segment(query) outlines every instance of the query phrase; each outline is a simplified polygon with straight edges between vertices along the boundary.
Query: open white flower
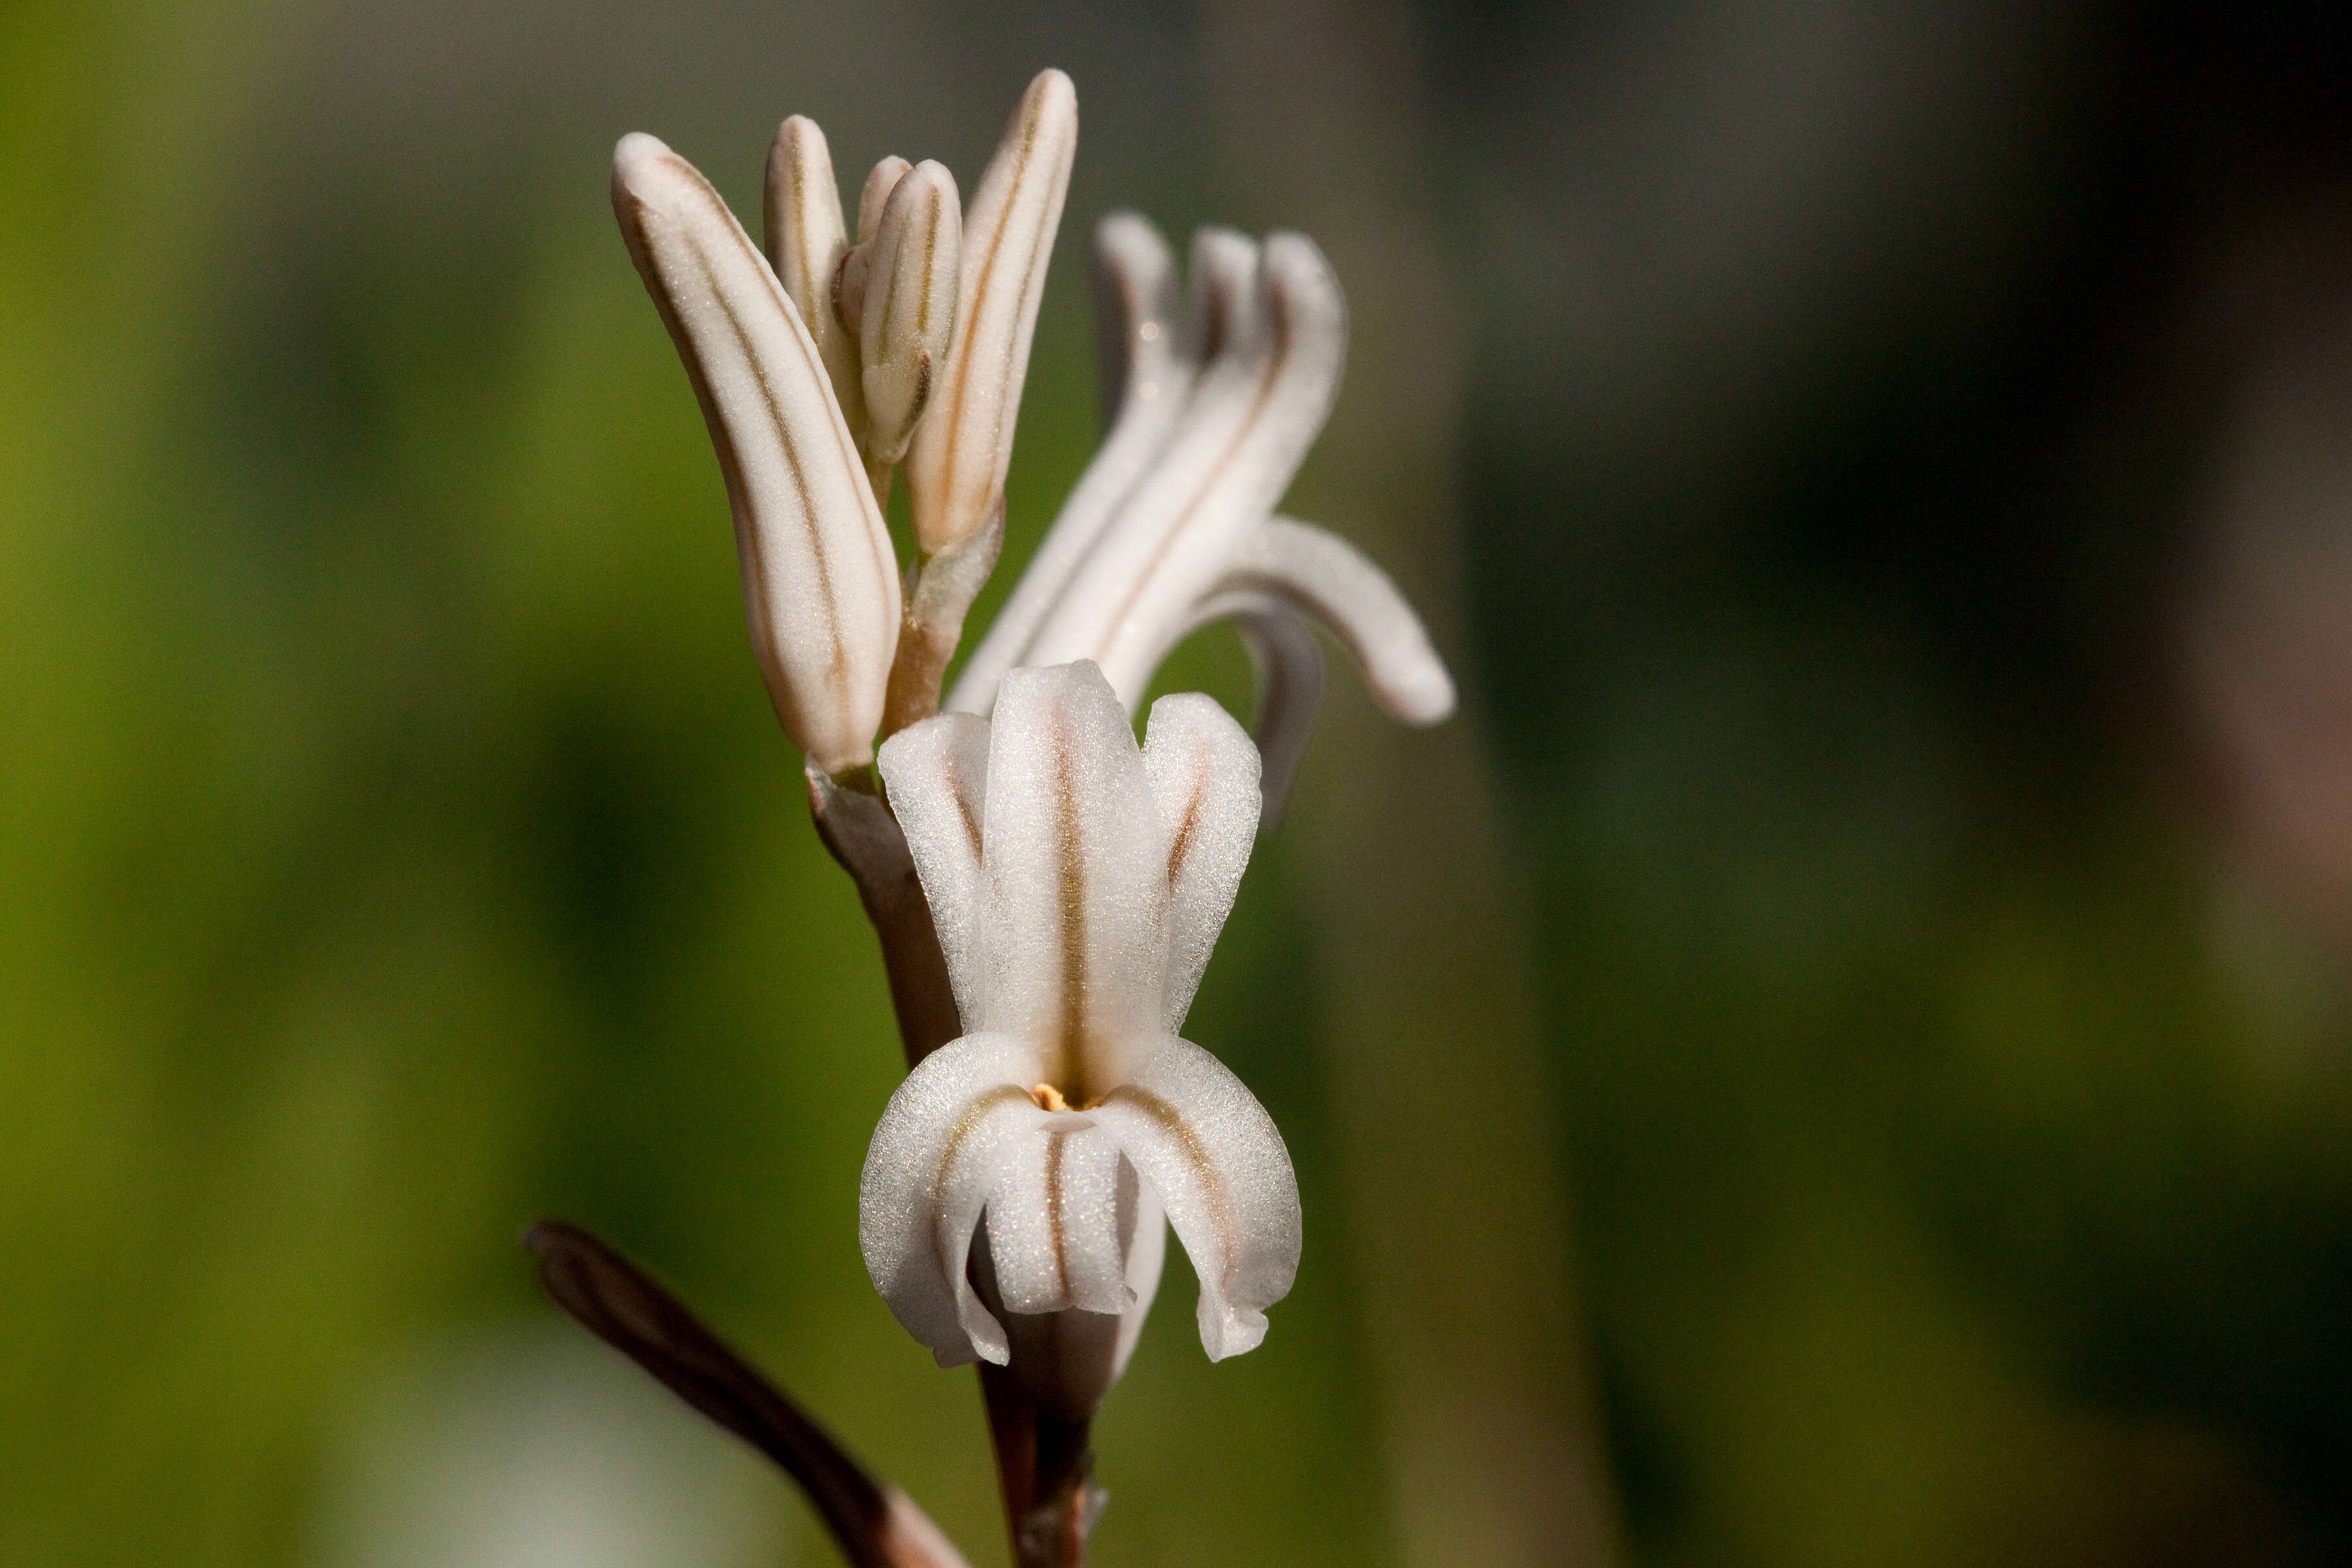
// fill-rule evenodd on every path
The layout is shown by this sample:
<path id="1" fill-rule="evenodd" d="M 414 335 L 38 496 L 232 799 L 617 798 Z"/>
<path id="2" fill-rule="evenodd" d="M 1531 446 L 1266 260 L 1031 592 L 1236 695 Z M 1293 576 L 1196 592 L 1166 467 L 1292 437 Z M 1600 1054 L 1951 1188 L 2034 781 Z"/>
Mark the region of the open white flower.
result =
<path id="1" fill-rule="evenodd" d="M 872 1278 L 901 1323 L 945 1365 L 1008 1360 L 1024 1319 L 1044 1314 L 1091 1315 L 1109 1354 L 1093 1397 L 1115 1377 L 1158 1281 L 1163 1211 L 1192 1258 L 1200 1280 L 1199 1328 L 1212 1360 L 1253 1349 L 1265 1333 L 1265 1309 L 1288 1292 L 1299 1257 L 1300 1215 L 1293 1169 L 1275 1124 L 1238 1079 L 1205 1050 L 1176 1037 L 1246 862 L 1258 818 L 1258 756 L 1249 738 L 1212 700 L 1192 693 L 1158 701 L 1139 752 L 1123 709 L 1097 668 L 1086 662 L 1007 673 L 991 721 L 951 713 L 909 728 L 883 745 L 879 763 L 936 922 L 966 1035 L 926 1058 L 887 1104 L 866 1163 L 860 1205 L 860 1240 Z M 991 1275 L 1002 1321 L 972 1286 L 970 1264 Z M 971 1256 L 984 1210 L 987 1247 Z"/>

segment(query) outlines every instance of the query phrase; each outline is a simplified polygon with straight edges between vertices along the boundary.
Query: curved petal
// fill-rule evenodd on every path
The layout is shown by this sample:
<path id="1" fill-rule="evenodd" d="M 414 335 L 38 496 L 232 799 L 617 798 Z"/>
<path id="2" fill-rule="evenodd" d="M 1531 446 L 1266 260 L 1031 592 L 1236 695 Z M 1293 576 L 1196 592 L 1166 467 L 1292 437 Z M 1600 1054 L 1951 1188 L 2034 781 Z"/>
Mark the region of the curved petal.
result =
<path id="1" fill-rule="evenodd" d="M 1131 1162 L 1122 1155 L 1120 1172 L 1121 1230 L 1126 1257 L 1125 1279 L 1131 1299 L 1120 1317 L 1108 1382 L 1116 1382 L 1131 1357 L 1160 1281 L 1164 1263 L 1168 1226 L 1164 1208 L 1155 1188 L 1141 1181 Z"/>
<path id="2" fill-rule="evenodd" d="M 976 1300 L 966 1269 L 971 1237 L 990 1193 L 998 1184 L 1023 1140 L 1033 1137 L 1049 1115 L 1030 1100 L 1029 1087 L 1038 1081 L 1036 1055 L 1025 1042 L 1003 1035 L 972 1035 L 926 1057 L 890 1099 L 871 1142 L 860 1185 L 859 1243 L 872 1279 L 902 1327 L 931 1350 L 941 1367 L 966 1364 L 977 1356 L 1003 1365 L 1009 1354 L 1003 1327 Z"/>
<path id="3" fill-rule="evenodd" d="M 1124 711 L 1092 665 L 1078 664 L 1009 672 L 992 722 L 982 859 L 994 906 L 990 972 L 982 1005 L 981 1025 L 1038 1041 L 1050 1081 L 1076 1105 L 1120 1080 L 1125 1042 L 1158 1032 L 1164 967 L 1165 857 L 1142 764 Z"/>
<path id="4" fill-rule="evenodd" d="M 1231 910 L 1255 836 L 1260 806 L 1260 760 L 1252 740 L 1214 700 L 1198 692 L 1164 696 L 1151 708 L 1143 753 L 1145 772 L 1163 834 L 1169 897 L 1168 940 L 1161 1026 L 1171 1035 L 1181 1027 L 1221 928 Z"/>
<path id="5" fill-rule="evenodd" d="M 988 631 L 968 658 L 947 706 L 984 715 L 990 711 L 1003 674 L 1023 659 L 1031 637 L 1121 502 L 1163 445 L 1192 387 L 1194 364 L 1174 353 L 1177 306 L 1173 259 L 1156 228 L 1135 214 L 1115 214 L 1104 219 L 1096 233 L 1097 297 L 1107 399 L 1117 388 L 1118 417 Z"/>
<path id="6" fill-rule="evenodd" d="M 1329 629 L 1360 665 L 1373 696 L 1391 715 L 1408 724 L 1425 727 L 1448 718 L 1456 704 L 1455 687 L 1417 615 L 1382 570 L 1346 540 L 1323 529 L 1276 516 L 1253 531 L 1234 556 L 1223 581 L 1225 588 L 1258 590 L 1276 596 Z"/>
<path id="7" fill-rule="evenodd" d="M 898 632 L 900 593 L 893 549 L 817 349 L 772 272 L 711 187 L 690 165 L 654 137 L 633 133 L 616 147 L 612 199 L 631 254 L 686 363 L 717 450 L 733 510 L 751 640 L 780 719 L 797 744 L 831 773 L 869 763 Z"/>
<path id="8" fill-rule="evenodd" d="M 1261 523 L 1286 488 L 1328 411 L 1344 357 L 1346 313 L 1336 280 L 1319 251 L 1302 236 L 1272 236 L 1263 247 L 1255 310 L 1237 326 L 1231 348 L 1205 375 L 1184 423 L 1031 644 L 1030 658 L 1096 658 L 1124 702 L 1139 701 L 1159 648 L 1216 584 L 1249 530 Z"/>
<path id="9" fill-rule="evenodd" d="M 988 721 L 961 713 L 927 719 L 890 737 L 880 749 L 879 764 L 894 813 L 916 867 L 947 965 L 959 1012 L 968 1027 L 977 1027 L 986 969 L 986 926 L 989 911 L 982 866 L 989 735 Z"/>
<path id="10" fill-rule="evenodd" d="M 1077 117 L 1075 89 L 1066 74 L 1049 68 L 1032 80 L 975 192 L 965 219 L 954 334 L 933 400 L 935 416 L 919 423 L 905 468 L 913 521 L 922 552 L 934 554 L 981 529 L 1001 500 L 1046 266 L 1063 208 L 1076 146 Z"/>
<path id="11" fill-rule="evenodd" d="M 1126 1308 L 1117 1315 L 1075 1310 L 1032 1315 L 1008 1311 L 1002 1316 L 1013 1353 L 1011 1366 L 1033 1397 L 1070 1421 L 1083 1420 L 1093 1414 L 1130 1358 L 1158 1285 L 1164 1261 L 1167 1224 L 1156 1195 L 1123 1156 L 1118 1158 L 1118 1233 L 1125 1260 Z M 982 1245 L 972 1253 L 972 1272 L 983 1300 L 997 1300 L 998 1280 L 992 1247 Z"/>
<path id="12" fill-rule="evenodd" d="M 1117 1145 L 1082 1115 L 1054 1115 L 1042 1123 L 1039 1134 L 1022 1140 L 988 1199 L 986 1216 L 989 1242 L 1003 1305 L 1013 1314 L 1036 1314 L 1073 1309 L 1116 1316 L 1129 1306 L 1118 1227 L 1118 1174 L 1122 1161 Z"/>
<path id="13" fill-rule="evenodd" d="M 1203 619 L 1231 619 L 1249 656 L 1255 678 L 1255 710 L 1251 732 L 1261 757 L 1262 826 L 1277 826 L 1311 736 L 1322 697 L 1325 676 L 1323 652 L 1310 626 L 1287 606 L 1269 596 L 1247 594 L 1217 595 Z"/>
<path id="14" fill-rule="evenodd" d="M 1201 1281 L 1198 1321 L 1205 1352 L 1213 1361 L 1255 1348 L 1267 1330 L 1263 1310 L 1289 1292 L 1300 1253 L 1300 1208 L 1293 1167 L 1275 1124 L 1240 1080 L 1205 1050 L 1170 1036 L 1155 1042 L 1139 1070 L 1087 1113 L 1112 1137 L 1160 1198 Z"/>

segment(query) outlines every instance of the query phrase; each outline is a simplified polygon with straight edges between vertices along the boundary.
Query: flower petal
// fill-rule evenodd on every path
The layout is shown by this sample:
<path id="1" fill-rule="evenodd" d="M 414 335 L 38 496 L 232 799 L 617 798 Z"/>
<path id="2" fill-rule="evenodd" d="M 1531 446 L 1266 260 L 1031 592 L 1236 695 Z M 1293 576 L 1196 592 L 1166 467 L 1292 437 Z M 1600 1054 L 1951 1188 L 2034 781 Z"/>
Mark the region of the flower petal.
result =
<path id="1" fill-rule="evenodd" d="M 1117 1144 L 1080 1115 L 1049 1116 L 1037 1135 L 1021 1141 L 989 1197 L 986 1215 L 989 1244 L 1003 1305 L 1013 1314 L 1037 1314 L 1076 1309 L 1116 1317 L 1129 1305 L 1118 1231 L 1118 1173 L 1123 1162 Z"/>
<path id="2" fill-rule="evenodd" d="M 877 161 L 862 186 L 858 208 L 856 244 L 865 245 L 876 237 L 889 195 L 913 166 L 904 156 L 890 154 Z"/>
<path id="3" fill-rule="evenodd" d="M 1143 754 L 1145 771 L 1164 837 L 1164 858 L 1169 889 L 1168 952 L 1160 1026 L 1171 1035 L 1180 1028 L 1222 926 L 1229 913 L 1254 843 L 1261 805 L 1259 752 L 1246 734 L 1214 700 L 1196 692 L 1164 696 L 1151 709 Z"/>
<path id="4" fill-rule="evenodd" d="M 1159 652 L 1220 579 L 1234 553 L 1279 500 L 1327 416 L 1345 354 L 1345 311 L 1337 284 L 1319 251 L 1302 236 L 1277 234 L 1264 243 L 1253 309 L 1235 321 L 1228 350 L 1205 372 L 1184 422 L 1032 642 L 1030 658 L 1095 658 L 1126 703 L 1139 701 Z"/>
<path id="5" fill-rule="evenodd" d="M 969 1028 L 977 1026 L 986 970 L 984 923 L 991 913 L 981 866 L 990 731 L 988 722 L 967 714 L 941 715 L 898 732 L 880 747 L 879 764 L 894 813 L 918 872 L 946 963 L 958 1009 Z"/>
<path id="6" fill-rule="evenodd" d="M 1243 641 L 1253 668 L 1256 705 L 1251 731 L 1261 758 L 1261 826 L 1277 826 L 1313 731 L 1324 688 L 1324 658 L 1312 628 L 1291 608 L 1269 595 L 1230 591 L 1217 595 L 1203 609 L 1203 620 L 1229 619 Z"/>
<path id="7" fill-rule="evenodd" d="M 984 1027 L 1012 1031 L 1039 1042 L 1051 1082 L 1075 1104 L 1120 1080 L 1124 1042 L 1158 1032 L 1164 967 L 1164 849 L 1139 754 L 1124 712 L 1097 668 L 1080 664 L 1009 672 L 992 720 L 983 830 L 983 863 L 993 900 L 992 964 L 980 1015 Z"/>
<path id="8" fill-rule="evenodd" d="M 1003 1365 L 1009 1352 L 1002 1326 L 974 1297 L 966 1271 L 971 1242 L 984 1205 L 1024 1139 L 1033 1138 L 1047 1115 L 1030 1100 L 1028 1086 L 1037 1081 L 1037 1056 L 1027 1043 L 1003 1035 L 971 1035 L 940 1048 L 923 1060 L 889 1100 L 870 1145 L 861 1183 L 858 1237 L 869 1275 L 899 1322 L 945 1366 L 966 1364 L 977 1356 Z"/>
<path id="9" fill-rule="evenodd" d="M 999 507 L 1046 267 L 1066 196 L 1076 136 L 1076 97 L 1067 76 L 1051 68 L 1032 80 L 978 186 L 963 226 L 963 250 L 954 338 L 934 395 L 935 416 L 919 423 L 905 469 L 920 551 L 933 554 L 975 532 Z"/>
<path id="10" fill-rule="evenodd" d="M 1092 1415 L 1131 1356 L 1161 1276 L 1168 1226 L 1156 1194 L 1123 1156 L 1118 1159 L 1118 1235 L 1125 1258 L 1126 1308 L 1117 1315 L 1075 1310 L 1034 1315 L 1008 1311 L 1002 1315 L 1012 1351 L 1011 1365 L 1033 1397 L 1070 1421 L 1082 1420 Z M 972 1255 L 973 1274 L 983 1300 L 997 1300 L 998 1283 L 992 1248 L 982 1245 Z"/>
<path id="11" fill-rule="evenodd" d="M 1131 1300 L 1122 1313 L 1115 1342 L 1108 1382 L 1116 1382 L 1131 1357 L 1160 1281 L 1164 1264 L 1168 1226 L 1165 1210 L 1155 1187 L 1141 1181 L 1132 1163 L 1122 1156 L 1120 1194 L 1122 1208 L 1121 1230 L 1126 1250 L 1125 1279 Z"/>
<path id="12" fill-rule="evenodd" d="M 1178 317 L 1173 258 L 1156 228 L 1135 214 L 1116 214 L 1104 219 L 1096 233 L 1096 289 L 1106 398 L 1117 397 L 1117 419 L 986 634 L 967 660 L 947 706 L 985 715 L 1004 671 L 1022 662 L 1029 639 L 1100 533 L 1162 446 L 1189 395 L 1195 366 L 1173 351 Z"/>
<path id="13" fill-rule="evenodd" d="M 733 509 L 751 640 L 780 719 L 796 742 L 831 773 L 869 763 L 899 626 L 899 584 L 890 542 L 815 344 L 775 278 L 714 191 L 690 165 L 653 137 L 625 137 L 615 152 L 613 199 L 628 247 L 688 367 L 717 450 Z"/>
<path id="14" fill-rule="evenodd" d="M 1330 630 L 1359 663 L 1373 696 L 1392 717 L 1417 727 L 1435 724 L 1452 714 L 1457 699 L 1454 683 L 1415 612 L 1383 571 L 1346 540 L 1325 530 L 1276 516 L 1252 532 L 1229 566 L 1223 586 L 1270 593 Z"/>
<path id="15" fill-rule="evenodd" d="M 865 417 L 855 334 L 842 328 L 832 307 L 833 283 L 849 244 L 827 141 L 815 121 L 797 114 L 783 121 L 770 152 L 765 181 L 764 223 L 767 257 L 784 291 L 818 349 L 837 402 L 854 438 L 862 435 Z"/>
<path id="16" fill-rule="evenodd" d="M 1289 1292 L 1301 1247 L 1301 1218 L 1295 1174 L 1285 1146 L 1270 1117 L 1235 1076 L 1205 1050 L 1168 1036 L 1155 1042 L 1138 1072 L 1087 1113 L 1110 1135 L 1158 1194 L 1201 1281 L 1198 1321 L 1204 1349 L 1213 1362 L 1255 1347 L 1267 1330 L 1264 1310 Z"/>

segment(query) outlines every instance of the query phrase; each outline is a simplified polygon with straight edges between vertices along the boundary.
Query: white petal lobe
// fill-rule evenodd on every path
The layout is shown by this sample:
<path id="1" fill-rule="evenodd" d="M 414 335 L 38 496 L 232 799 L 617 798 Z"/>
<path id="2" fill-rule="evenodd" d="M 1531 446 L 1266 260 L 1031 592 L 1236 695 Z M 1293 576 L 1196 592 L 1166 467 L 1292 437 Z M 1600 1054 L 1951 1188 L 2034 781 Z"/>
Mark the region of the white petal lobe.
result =
<path id="1" fill-rule="evenodd" d="M 1160 1199 L 1201 1281 L 1198 1320 L 1204 1349 L 1212 1361 L 1250 1350 L 1262 1341 L 1267 1326 L 1263 1310 L 1289 1292 L 1300 1252 L 1300 1215 L 1296 1180 L 1287 1152 L 1271 1120 L 1240 1080 L 1208 1053 L 1183 1040 L 1163 1037 L 1131 1079 L 1087 1113 L 1113 1138 Z"/>
<path id="2" fill-rule="evenodd" d="M 856 338 L 841 327 L 830 304 L 833 282 L 848 244 L 827 141 L 814 121 L 797 114 L 782 121 L 770 153 L 765 183 L 765 236 L 768 259 L 802 323 L 817 346 L 836 400 L 854 437 L 862 434 L 864 418 Z"/>
<path id="3" fill-rule="evenodd" d="M 914 428 L 928 404 L 935 375 L 949 352 L 957 299 L 961 225 L 959 199 L 953 178 L 942 165 L 928 160 L 915 167 L 892 189 L 872 243 L 872 256 L 861 315 L 860 352 L 865 400 L 871 423 L 871 455 L 878 461 L 895 463 L 903 457 Z"/>
<path id="4" fill-rule="evenodd" d="M 988 1236 L 1003 1304 L 1011 1312 L 1034 1314 L 1075 1309 L 1111 1315 L 1121 1313 L 1129 1303 L 1118 1234 L 1118 1179 L 1121 1158 L 1117 1145 L 1082 1115 L 1051 1115 L 1016 1148 L 988 1203 Z"/>
<path id="5" fill-rule="evenodd" d="M 1319 528 L 1276 516 L 1253 531 L 1227 571 L 1224 586 L 1274 594 L 1329 629 L 1360 664 L 1373 695 L 1395 719 L 1419 727 L 1437 723 L 1452 714 L 1456 701 L 1454 682 L 1416 614 L 1384 572 L 1346 540 Z"/>
<path id="6" fill-rule="evenodd" d="M 981 1023 L 987 1028 L 1013 1031 L 1043 1043 L 1051 1081 L 1075 1104 L 1118 1081 L 1127 1043 L 1156 1034 L 1161 1007 L 1167 897 L 1162 844 L 1142 764 L 1123 711 L 1097 668 L 1080 664 L 1009 673 L 992 725 L 982 859 L 994 901 L 992 964 Z"/>
<path id="7" fill-rule="evenodd" d="M 1032 637 L 1101 533 L 1160 449 L 1190 395 L 1193 362 L 1171 353 L 1177 324 L 1174 262 L 1164 241 L 1149 223 L 1131 214 L 1116 214 L 1098 226 L 1096 242 L 1097 308 L 1106 345 L 1106 388 L 1118 387 L 1118 415 L 1111 431 L 1069 496 L 999 615 L 968 660 L 947 705 L 955 710 L 987 714 L 1003 673 L 1017 663 L 1062 662 L 1026 657 Z M 1108 342 L 1115 337 L 1118 344 L 1115 369 Z"/>
<path id="8" fill-rule="evenodd" d="M 890 738 L 880 749 L 879 764 L 893 810 L 912 856 L 942 949 L 960 1014 L 967 1028 L 976 1028 L 987 969 L 985 952 L 990 906 L 983 879 L 982 829 L 985 809 L 990 726 L 969 715 L 947 714 L 913 725 Z"/>
<path id="9" fill-rule="evenodd" d="M 860 1186 L 860 1246 L 874 1283 L 900 1323 L 945 1366 L 964 1364 L 978 1357 L 1003 1364 L 1008 1354 L 1003 1326 L 977 1301 L 965 1269 L 971 1239 L 984 1206 L 1020 1146 L 1048 1116 L 1031 1100 L 1025 1085 L 1035 1081 L 1037 1057 L 1030 1044 L 1006 1036 L 974 1035 L 953 1042 L 927 1057 L 891 1097 L 870 1145 Z"/>
<path id="10" fill-rule="evenodd" d="M 1169 898 L 1168 955 L 1160 1026 L 1171 1035 L 1180 1029 L 1219 932 L 1231 909 L 1253 846 L 1260 808 L 1260 758 L 1250 738 L 1214 700 L 1195 692 L 1162 697 L 1151 709 L 1143 752 L 1144 767 L 1164 840 Z"/>
<path id="11" fill-rule="evenodd" d="M 1046 70 L 1032 81 L 977 188 L 962 226 L 962 255 L 955 337 L 934 396 L 934 413 L 918 426 L 906 469 L 915 530 L 923 553 L 934 554 L 977 531 L 1002 500 L 1002 493 L 1046 266 L 1063 208 L 1076 139 L 1076 100 L 1068 78 L 1057 70 Z"/>

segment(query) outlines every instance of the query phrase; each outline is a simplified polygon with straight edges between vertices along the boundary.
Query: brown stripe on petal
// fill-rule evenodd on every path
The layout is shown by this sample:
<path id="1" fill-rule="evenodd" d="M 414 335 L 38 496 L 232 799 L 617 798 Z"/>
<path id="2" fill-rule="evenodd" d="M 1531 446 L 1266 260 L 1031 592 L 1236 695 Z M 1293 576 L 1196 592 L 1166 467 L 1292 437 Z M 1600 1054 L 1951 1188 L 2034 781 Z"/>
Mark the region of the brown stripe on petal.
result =
<path id="1" fill-rule="evenodd" d="M 1145 568 L 1136 574 L 1117 614 L 1105 622 L 1104 646 L 1098 646 L 1093 656 L 1098 660 L 1108 656 L 1108 644 L 1131 619 L 1135 606 L 1185 531 L 1195 521 L 1208 498 L 1233 466 L 1238 455 L 1274 405 L 1274 395 L 1297 345 L 1285 291 L 1278 287 L 1266 289 L 1268 315 L 1272 318 L 1275 344 L 1246 415 L 1190 500 L 1163 534 Z"/>
<path id="2" fill-rule="evenodd" d="M 943 1202 L 949 1175 L 962 1154 L 964 1147 L 983 1120 L 993 1110 L 1012 1101 L 1027 1102 L 1028 1092 L 1013 1085 L 999 1085 L 972 1099 L 958 1116 L 933 1171 L 930 1184 L 930 1207 L 935 1214 Z M 939 1226 L 935 1222 L 929 1228 L 934 1257 L 950 1286 L 961 1278 L 967 1259 L 947 1258 Z"/>
<path id="3" fill-rule="evenodd" d="M 1059 1082 L 1067 1099 L 1082 1102 L 1090 1096 L 1086 1073 L 1088 1022 L 1086 995 L 1087 985 L 1085 865 L 1077 816 L 1074 760 L 1066 714 L 1057 702 L 1053 708 L 1054 785 L 1059 880 L 1062 960 Z"/>
<path id="4" fill-rule="evenodd" d="M 1168 881 L 1172 889 L 1181 872 L 1198 830 L 1208 788 L 1211 757 L 1207 747 L 1196 747 L 1195 770 L 1192 787 L 1172 837 L 1167 868 Z"/>
<path id="5" fill-rule="evenodd" d="M 1230 1193 L 1196 1128 L 1174 1106 L 1152 1091 L 1132 1083 L 1118 1087 L 1103 1097 L 1102 1104 L 1129 1104 L 1152 1120 L 1178 1142 L 1199 1176 L 1220 1245 L 1220 1289 L 1229 1288 L 1235 1266 L 1237 1225 Z M 1193 1258 L 1196 1270 L 1202 1260 Z"/>
<path id="6" fill-rule="evenodd" d="M 984 247 L 971 298 L 972 312 L 956 324 L 961 340 L 953 352 L 957 389 L 944 437 L 945 465 L 940 489 L 950 507 L 955 506 L 959 471 L 963 466 L 962 421 L 973 404 L 971 360 L 979 336 L 976 327 L 982 307 L 990 298 L 990 285 L 1005 246 L 1012 218 L 1031 177 L 1031 166 L 1045 118 L 1040 106 L 1028 114 L 995 227 Z M 1025 299 L 1039 259 L 1043 231 L 1053 205 L 1049 200 L 1042 205 L 1037 225 L 1038 238 L 1031 243 L 1031 257 L 1019 290 L 1013 294 L 1016 337 L 1019 300 Z M 1000 377 L 992 402 L 996 405 L 995 423 L 988 433 L 988 458 L 992 467 L 1007 414 L 1003 407 L 1003 384 L 1013 370 L 1008 360 L 1005 375 Z"/>
<path id="7" fill-rule="evenodd" d="M 808 483 L 803 457 L 793 438 L 781 401 L 765 365 L 751 350 L 751 336 L 732 299 L 719 287 L 718 268 L 701 245 L 682 229 L 686 252 L 700 270 L 701 279 L 736 338 L 755 384 L 759 387 L 779 447 L 784 458 L 809 538 L 817 590 L 815 600 L 832 651 L 824 678 L 839 706 L 845 710 L 850 704 L 848 654 L 844 641 L 824 534 Z M 696 174 L 694 195 L 715 210 L 716 221 L 725 228 L 734 221 L 716 195 Z M 733 466 L 737 488 L 750 504 L 738 461 Z M 814 377 L 824 377 L 821 363 L 806 367 Z M 766 584 L 762 572 L 759 586 L 764 607 Z M 677 164 L 692 174 L 691 167 L 678 158 Z"/>
<path id="8" fill-rule="evenodd" d="M 959 788 L 952 793 L 962 826 L 965 829 L 974 860 L 978 861 L 982 854 L 982 825 L 971 805 L 970 797 Z"/>
<path id="9" fill-rule="evenodd" d="M 1062 1295 L 1066 1298 L 1069 1292 L 1062 1182 L 1062 1173 L 1068 1133 L 1057 1131 L 1047 1133 L 1047 1146 L 1044 1175 L 1045 1190 L 1045 1215 L 1057 1279 Z"/>

